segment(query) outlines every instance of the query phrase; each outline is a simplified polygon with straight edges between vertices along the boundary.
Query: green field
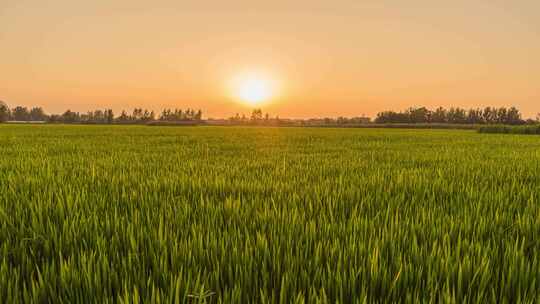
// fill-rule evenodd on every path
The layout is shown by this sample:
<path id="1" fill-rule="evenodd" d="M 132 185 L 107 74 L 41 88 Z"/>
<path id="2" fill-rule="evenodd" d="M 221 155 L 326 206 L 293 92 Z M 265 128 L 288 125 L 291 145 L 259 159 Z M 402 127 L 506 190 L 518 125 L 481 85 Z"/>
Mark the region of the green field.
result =
<path id="1" fill-rule="evenodd" d="M 4 302 L 87 302 L 290 303 L 423 302 L 539 302 L 540 286 L 540 138 L 533 136 L 479 134 L 474 131 L 438 130 L 260 128 L 105 126 L 4 126 L 0 126 L 0 301 Z"/>

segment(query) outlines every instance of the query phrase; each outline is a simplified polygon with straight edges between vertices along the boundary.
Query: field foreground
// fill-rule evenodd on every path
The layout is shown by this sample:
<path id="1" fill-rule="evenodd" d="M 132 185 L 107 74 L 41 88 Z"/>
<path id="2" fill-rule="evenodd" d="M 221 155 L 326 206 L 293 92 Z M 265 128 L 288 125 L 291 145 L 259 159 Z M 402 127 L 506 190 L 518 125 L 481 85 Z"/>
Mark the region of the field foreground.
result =
<path id="1" fill-rule="evenodd" d="M 381 301 L 486 302 L 536 302 L 540 287 L 540 139 L 532 136 L 479 134 L 472 131 L 438 130 L 253 128 L 188 127 L 184 128 L 127 126 L 0 126 L 0 298 L 4 303 L 29 302 L 105 302 L 316 303 L 348 303 Z"/>

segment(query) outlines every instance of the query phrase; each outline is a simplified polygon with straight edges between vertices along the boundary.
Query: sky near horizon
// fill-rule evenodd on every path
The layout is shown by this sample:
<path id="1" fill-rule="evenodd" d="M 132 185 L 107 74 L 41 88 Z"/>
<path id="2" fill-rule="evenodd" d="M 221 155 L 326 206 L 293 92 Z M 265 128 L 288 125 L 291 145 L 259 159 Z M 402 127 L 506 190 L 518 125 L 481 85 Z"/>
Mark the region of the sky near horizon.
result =
<path id="1" fill-rule="evenodd" d="M 238 112 L 247 114 L 253 106 L 240 101 L 231 90 L 231 82 L 245 73 L 260 75 L 273 83 L 272 98 L 260 106 L 264 111 L 281 117 L 372 116 L 383 110 L 402 110 L 410 106 L 449 107 L 518 106 L 526 117 L 534 117 L 540 110 L 540 0 L 491 1 L 369 0 L 296 0 L 230 0 L 226 1 L 194 0 L 159 1 L 113 0 L 75 1 L 71 0 L 1 0 L 0 5 L 0 98 L 11 105 L 42 106 L 48 113 L 58 113 L 68 109 L 83 112 L 99 108 L 111 107 L 116 111 L 141 107 L 157 110 L 167 107 L 201 108 L 207 117 L 229 117 Z"/>

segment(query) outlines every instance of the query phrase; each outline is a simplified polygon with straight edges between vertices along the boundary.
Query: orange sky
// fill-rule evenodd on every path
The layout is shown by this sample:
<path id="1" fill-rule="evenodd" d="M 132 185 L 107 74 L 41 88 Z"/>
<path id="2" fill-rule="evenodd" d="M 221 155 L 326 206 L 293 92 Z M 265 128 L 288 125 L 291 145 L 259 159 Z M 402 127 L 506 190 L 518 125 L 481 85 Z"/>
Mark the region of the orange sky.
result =
<path id="1" fill-rule="evenodd" d="M 228 117 L 237 112 L 248 112 L 251 107 L 231 97 L 227 87 L 231 80 L 247 70 L 267 75 L 279 84 L 276 98 L 263 106 L 263 110 L 282 117 L 353 116 L 365 114 L 373 116 L 379 111 L 390 109 L 400 110 L 413 105 L 474 107 L 490 105 L 519 107 L 527 117 L 534 117 L 540 110 L 540 0 L 445 1 L 417 0 L 332 0 L 273 0 L 165 0 L 161 1 L 111 0 L 76 1 L 70 0 L 1 0 L 0 5 L 0 98 L 11 105 L 40 106 L 53 113 L 69 109 L 83 111 L 110 106 L 116 111 L 140 106 L 158 110 L 164 107 L 199 107 L 210 117 Z"/>

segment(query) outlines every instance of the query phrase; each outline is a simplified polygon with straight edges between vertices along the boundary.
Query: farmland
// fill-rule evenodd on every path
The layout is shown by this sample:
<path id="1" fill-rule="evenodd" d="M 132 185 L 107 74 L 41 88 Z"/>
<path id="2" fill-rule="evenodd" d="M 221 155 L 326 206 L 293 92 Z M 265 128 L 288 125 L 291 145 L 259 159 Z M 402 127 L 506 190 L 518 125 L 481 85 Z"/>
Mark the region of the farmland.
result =
<path id="1" fill-rule="evenodd" d="M 535 302 L 540 288 L 540 140 L 535 136 L 483 134 L 468 130 L 437 130 L 198 127 L 0 125 L 0 298 L 7 302 L 75 302 L 302 303 L 358 303 L 378 301 L 432 302 Z"/>

